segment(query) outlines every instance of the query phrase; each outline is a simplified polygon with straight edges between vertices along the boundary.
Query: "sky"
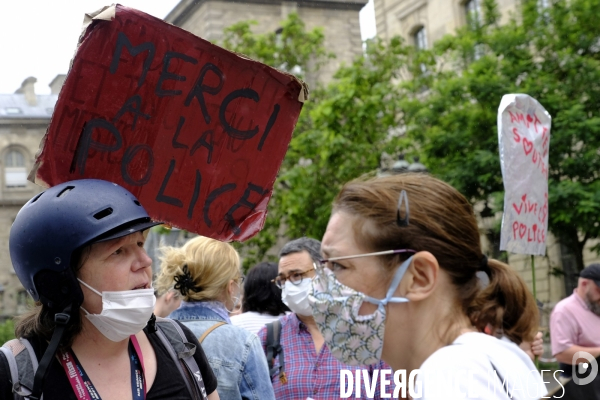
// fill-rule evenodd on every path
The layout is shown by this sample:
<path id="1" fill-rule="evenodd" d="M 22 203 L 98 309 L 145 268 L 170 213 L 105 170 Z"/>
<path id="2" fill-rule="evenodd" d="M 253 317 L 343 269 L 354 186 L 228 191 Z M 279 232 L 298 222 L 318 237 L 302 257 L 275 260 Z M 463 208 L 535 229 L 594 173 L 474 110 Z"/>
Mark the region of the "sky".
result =
<path id="1" fill-rule="evenodd" d="M 69 64 L 75 50 L 85 13 L 90 13 L 112 3 L 107 0 L 8 0 L 3 2 L 0 17 L 0 93 L 14 93 L 25 79 L 31 76 L 38 78 L 35 87 L 36 94 L 50 94 L 48 84 L 59 74 L 67 73 Z M 118 3 L 138 9 L 159 18 L 164 18 L 180 0 L 123 0 Z M 360 14 L 362 40 L 375 36 L 375 26 L 373 0 L 370 0 Z"/>

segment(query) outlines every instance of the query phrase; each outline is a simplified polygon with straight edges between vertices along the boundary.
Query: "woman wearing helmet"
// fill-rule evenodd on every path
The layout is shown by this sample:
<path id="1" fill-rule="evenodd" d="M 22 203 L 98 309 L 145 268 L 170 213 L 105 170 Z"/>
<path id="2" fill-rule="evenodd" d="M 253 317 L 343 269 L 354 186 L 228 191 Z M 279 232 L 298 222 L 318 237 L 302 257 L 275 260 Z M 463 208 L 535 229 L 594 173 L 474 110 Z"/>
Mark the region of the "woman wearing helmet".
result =
<path id="1" fill-rule="evenodd" d="M 508 265 L 496 260 L 489 260 L 482 253 L 477 223 L 471 205 L 456 189 L 428 175 L 409 173 L 364 181 L 353 181 L 344 186 L 334 202 L 332 214 L 322 241 L 323 260 L 316 264 L 317 273 L 309 299 L 315 320 L 334 356 L 343 362 L 354 365 L 367 365 L 383 359 L 397 372 L 402 371 L 412 380 L 416 376 L 416 383 L 404 386 L 414 389 L 410 396 L 427 400 L 468 398 L 493 399 L 539 399 L 547 392 L 539 373 L 529 357 L 513 342 L 532 341 L 537 330 L 538 313 L 535 301 L 524 282 Z M 503 328 L 503 341 L 479 332 L 489 325 Z M 489 283 L 483 287 L 477 272 L 487 275 Z"/>
<path id="2" fill-rule="evenodd" d="M 156 224 L 132 194 L 120 186 L 106 181 L 86 179 L 59 184 L 37 195 L 22 207 L 11 229 L 9 244 L 12 263 L 20 281 L 36 302 L 35 308 L 17 322 L 16 337 L 27 339 L 10 341 L 0 358 L 0 394 L 2 398 L 59 399 L 218 399 L 216 388 L 217 382 L 202 350 L 192 333 L 178 324 L 173 331 L 183 331 L 178 340 L 192 348 L 194 344 L 193 360 L 198 367 L 195 378 L 204 385 L 191 386 L 169 345 L 174 342 L 170 333 L 167 341 L 162 328 L 155 324 L 152 312 L 155 302 L 152 281 L 151 261 L 143 248 L 146 229 Z M 20 364 L 18 382 L 10 365 L 11 354 L 22 363 L 22 349 L 27 347 L 32 355 L 35 373 L 22 373 Z"/>

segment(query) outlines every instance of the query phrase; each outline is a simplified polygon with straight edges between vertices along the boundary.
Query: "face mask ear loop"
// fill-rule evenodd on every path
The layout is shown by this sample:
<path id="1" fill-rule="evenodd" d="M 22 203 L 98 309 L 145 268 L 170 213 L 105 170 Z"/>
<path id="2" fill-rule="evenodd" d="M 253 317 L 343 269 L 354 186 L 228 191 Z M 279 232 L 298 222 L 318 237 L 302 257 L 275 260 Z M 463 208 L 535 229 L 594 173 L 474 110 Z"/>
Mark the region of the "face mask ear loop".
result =
<path id="1" fill-rule="evenodd" d="M 408 268 L 409 267 L 413 257 L 412 256 L 404 262 L 403 262 L 396 272 L 393 278 L 389 288 L 386 296 L 383 300 L 375 299 L 369 296 L 365 296 L 365 300 L 373 304 L 385 306 L 388 302 L 397 303 L 408 302 L 409 300 L 405 298 L 399 297 L 393 297 L 393 296 Z"/>
<path id="2" fill-rule="evenodd" d="M 81 280 L 82 279 L 77 278 L 78 281 L 89 289 L 95 293 L 100 296 L 102 296 L 102 294 L 98 291 L 93 288 L 89 285 Z"/>
<path id="3" fill-rule="evenodd" d="M 412 261 L 413 256 L 412 256 L 404 262 L 403 262 L 395 274 L 384 301 L 386 303 L 390 301 L 394 298 L 393 296 Z"/>
<path id="4" fill-rule="evenodd" d="M 86 309 L 81 306 L 80 305 L 80 309 L 81 309 L 87 314 L 85 315 L 90 315 L 90 314 Z"/>
<path id="5" fill-rule="evenodd" d="M 233 303 L 233 310 L 229 310 L 226 305 L 224 302 L 223 304 L 227 312 L 230 314 L 237 312 L 242 309 L 242 305 L 240 300 L 241 294 L 240 292 L 238 296 L 237 297 L 231 296 L 231 299 Z M 241 287 L 237 281 L 233 281 L 238 285 L 238 289 L 242 290 L 241 289 Z M 238 303 L 236 306 L 236 301 L 233 299 L 238 299 L 237 303 Z"/>

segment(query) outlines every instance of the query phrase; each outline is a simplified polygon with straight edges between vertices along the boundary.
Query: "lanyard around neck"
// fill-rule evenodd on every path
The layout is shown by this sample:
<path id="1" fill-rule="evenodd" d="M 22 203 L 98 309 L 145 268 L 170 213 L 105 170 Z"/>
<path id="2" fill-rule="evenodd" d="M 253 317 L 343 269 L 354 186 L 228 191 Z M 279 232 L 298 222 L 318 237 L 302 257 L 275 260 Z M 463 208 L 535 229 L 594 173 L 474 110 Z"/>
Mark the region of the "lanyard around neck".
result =
<path id="1" fill-rule="evenodd" d="M 78 400 L 101 400 L 100 396 L 84 369 L 75 355 L 71 350 L 60 353 L 60 361 L 75 394 Z M 145 400 L 146 388 L 143 366 L 143 356 L 136 337 L 131 335 L 128 348 L 129 354 L 131 373 L 131 380 L 132 396 L 133 400 Z"/>

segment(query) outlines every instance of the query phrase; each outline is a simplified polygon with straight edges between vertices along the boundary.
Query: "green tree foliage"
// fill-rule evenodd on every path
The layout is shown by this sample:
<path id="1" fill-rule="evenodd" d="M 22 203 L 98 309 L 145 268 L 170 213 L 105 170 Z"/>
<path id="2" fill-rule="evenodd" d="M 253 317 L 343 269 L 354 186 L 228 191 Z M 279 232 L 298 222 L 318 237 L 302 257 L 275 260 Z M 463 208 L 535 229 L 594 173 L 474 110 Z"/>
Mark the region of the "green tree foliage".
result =
<path id="1" fill-rule="evenodd" d="M 500 210 L 503 191 L 498 152 L 496 114 L 500 100 L 505 93 L 526 93 L 537 99 L 553 117 L 549 161 L 549 228 L 575 256 L 580 270 L 583 266 L 582 250 L 588 240 L 600 237 L 600 227 L 597 221 L 600 210 L 600 109 L 600 25 L 596 20 L 600 12 L 600 3 L 596 0 L 556 0 L 547 9 L 541 9 L 537 0 L 524 0 L 521 12 L 506 24 L 500 25 L 496 1 L 484 0 L 482 17 L 474 16 L 466 27 L 436 43 L 428 54 L 427 73 L 415 75 L 404 87 L 409 95 L 402 102 L 409 137 L 416 141 L 425 157 L 424 162 L 432 172 L 455 186 L 472 201 L 490 201 Z"/>
<path id="2" fill-rule="evenodd" d="M 394 39 L 387 47 L 378 41 L 369 42 L 364 55 L 358 58 L 350 65 L 341 68 L 327 87 L 316 92 L 302 117 L 289 148 L 279 180 L 283 187 L 278 204 L 286 222 L 288 237 L 310 236 L 321 239 L 330 215 L 332 200 L 343 184 L 362 175 L 373 175 L 377 169 L 382 151 L 394 152 L 399 145 L 400 139 L 393 129 L 398 126 L 401 113 L 398 105 L 399 87 L 391 83 L 401 78 L 401 74 L 406 72 L 404 66 L 412 51 L 398 39 Z"/>
<path id="3" fill-rule="evenodd" d="M 312 72 L 317 72 L 321 65 L 334 55 L 325 50 L 323 28 L 316 28 L 308 32 L 304 23 L 296 13 L 290 13 L 277 31 L 264 34 L 257 34 L 252 31 L 252 27 L 257 25 L 257 21 L 243 21 L 226 28 L 224 34 L 224 40 L 220 45 L 231 50 L 242 54 L 276 68 L 289 72 L 302 79 Z M 234 244 L 241 252 L 244 257 L 244 265 L 245 269 L 264 259 L 275 259 L 274 255 L 267 256 L 267 251 L 276 244 L 278 237 L 285 234 L 281 227 L 282 215 L 279 197 L 282 186 L 276 182 L 269 206 L 269 212 L 263 229 L 258 235 L 242 244 L 238 243 Z M 307 112 L 305 107 L 303 115 Z"/>
<path id="4" fill-rule="evenodd" d="M 0 324 L 0 345 L 10 340 L 15 338 L 14 331 L 14 323 L 12 319 L 8 319 Z"/>
<path id="5" fill-rule="evenodd" d="M 252 32 L 252 27 L 259 23 L 253 20 L 239 22 L 225 29 L 224 34 L 224 39 L 221 45 L 228 49 L 242 54 L 276 68 L 292 73 L 303 80 L 308 72 L 316 72 L 333 54 L 327 51 L 323 45 L 325 39 L 322 27 L 307 31 L 304 23 L 296 13 L 290 13 L 286 19 L 282 21 L 280 29 L 264 34 L 257 34 Z"/>

